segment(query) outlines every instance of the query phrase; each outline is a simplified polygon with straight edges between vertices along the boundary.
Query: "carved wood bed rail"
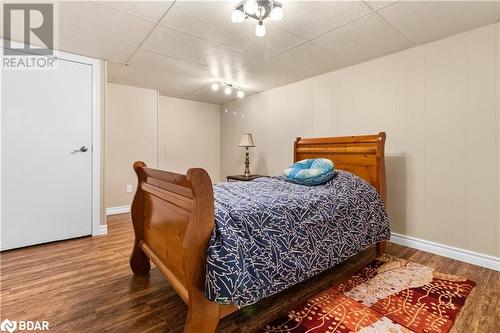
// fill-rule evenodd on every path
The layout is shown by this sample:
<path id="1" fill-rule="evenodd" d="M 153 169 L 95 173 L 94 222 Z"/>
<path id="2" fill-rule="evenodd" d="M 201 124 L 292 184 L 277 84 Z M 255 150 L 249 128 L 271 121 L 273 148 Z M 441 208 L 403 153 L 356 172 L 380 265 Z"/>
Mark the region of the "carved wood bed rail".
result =
<path id="1" fill-rule="evenodd" d="M 213 333 L 216 329 L 219 319 L 237 310 L 234 305 L 220 305 L 207 300 L 204 295 L 205 263 L 208 243 L 215 224 L 214 199 L 211 179 L 205 170 L 197 168 L 189 169 L 186 175 L 148 168 L 143 162 L 134 162 L 134 169 L 138 178 L 138 186 L 134 198 L 131 211 L 135 235 L 135 241 L 130 260 L 131 269 L 137 276 L 150 272 L 150 259 L 167 279 L 188 306 L 188 315 L 184 329 L 185 333 Z M 385 203 L 385 178 L 384 155 L 385 132 L 377 135 L 307 139 L 298 138 L 294 144 L 294 161 L 307 158 L 320 157 L 331 159 L 338 169 L 347 170 L 365 179 L 377 189 Z M 383 251 L 384 247 L 383 243 L 377 243 L 377 252 Z"/>

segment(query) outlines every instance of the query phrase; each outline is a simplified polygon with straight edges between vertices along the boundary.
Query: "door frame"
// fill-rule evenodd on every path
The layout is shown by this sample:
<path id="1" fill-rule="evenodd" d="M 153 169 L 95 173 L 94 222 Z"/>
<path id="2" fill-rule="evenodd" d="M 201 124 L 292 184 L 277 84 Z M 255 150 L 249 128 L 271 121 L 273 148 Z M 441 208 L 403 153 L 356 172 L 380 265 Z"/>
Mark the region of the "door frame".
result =
<path id="1" fill-rule="evenodd" d="M 90 151 L 92 164 L 91 171 L 92 175 L 91 194 L 91 216 L 92 236 L 102 235 L 107 234 L 107 224 L 101 224 L 101 183 L 101 179 L 102 163 L 101 159 L 102 145 L 101 119 L 102 115 L 101 104 L 102 92 L 101 79 L 105 76 L 101 74 L 102 67 L 101 66 L 102 60 L 85 56 L 73 54 L 57 50 L 54 50 L 54 57 L 77 63 L 91 66 L 92 78 L 92 125 L 91 132 L 92 142 Z M 18 48 L 22 48 L 23 44 L 11 40 L 11 44 Z M 0 57 L 3 58 L 4 39 L 0 38 L 2 53 Z M 0 178 L 0 187 L 1 185 L 1 176 Z M 0 118 L 0 126 L 1 124 L 1 116 Z"/>

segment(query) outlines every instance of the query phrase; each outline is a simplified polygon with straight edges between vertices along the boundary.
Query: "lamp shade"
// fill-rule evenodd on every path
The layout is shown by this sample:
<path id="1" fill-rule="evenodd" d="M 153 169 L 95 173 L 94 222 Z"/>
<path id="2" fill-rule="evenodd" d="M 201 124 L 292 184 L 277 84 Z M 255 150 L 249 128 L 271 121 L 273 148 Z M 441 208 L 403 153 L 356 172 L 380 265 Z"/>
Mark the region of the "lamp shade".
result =
<path id="1" fill-rule="evenodd" d="M 242 137 L 238 146 L 243 147 L 255 147 L 255 145 L 251 133 L 244 133 Z"/>

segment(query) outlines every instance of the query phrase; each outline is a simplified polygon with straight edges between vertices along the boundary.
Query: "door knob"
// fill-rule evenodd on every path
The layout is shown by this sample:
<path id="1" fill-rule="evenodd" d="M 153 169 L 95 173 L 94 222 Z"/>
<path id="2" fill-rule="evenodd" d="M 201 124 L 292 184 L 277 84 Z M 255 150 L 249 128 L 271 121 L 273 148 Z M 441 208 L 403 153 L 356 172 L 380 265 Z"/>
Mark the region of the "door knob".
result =
<path id="1" fill-rule="evenodd" d="M 74 149 L 70 152 L 72 153 L 85 152 L 89 149 L 85 146 L 82 146 L 78 149 Z"/>

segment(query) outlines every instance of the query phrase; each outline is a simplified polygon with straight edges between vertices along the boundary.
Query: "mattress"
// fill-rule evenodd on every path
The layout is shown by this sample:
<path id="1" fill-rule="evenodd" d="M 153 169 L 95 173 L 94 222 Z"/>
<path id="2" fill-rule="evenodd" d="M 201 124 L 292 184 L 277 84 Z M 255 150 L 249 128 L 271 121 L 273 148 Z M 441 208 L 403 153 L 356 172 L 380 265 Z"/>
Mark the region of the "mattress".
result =
<path id="1" fill-rule="evenodd" d="M 390 239 L 390 232 L 388 218 L 381 199 L 376 189 L 362 179 L 346 171 L 338 170 L 335 176 L 325 184 L 317 186 L 307 186 L 290 183 L 279 177 L 266 177 L 246 182 L 228 182 L 214 185 L 215 209 L 215 226 L 210 241 L 207 256 L 205 288 L 206 297 L 211 301 L 222 304 L 232 303 L 239 307 L 251 304 L 306 280 L 343 261 L 379 241 Z"/>

